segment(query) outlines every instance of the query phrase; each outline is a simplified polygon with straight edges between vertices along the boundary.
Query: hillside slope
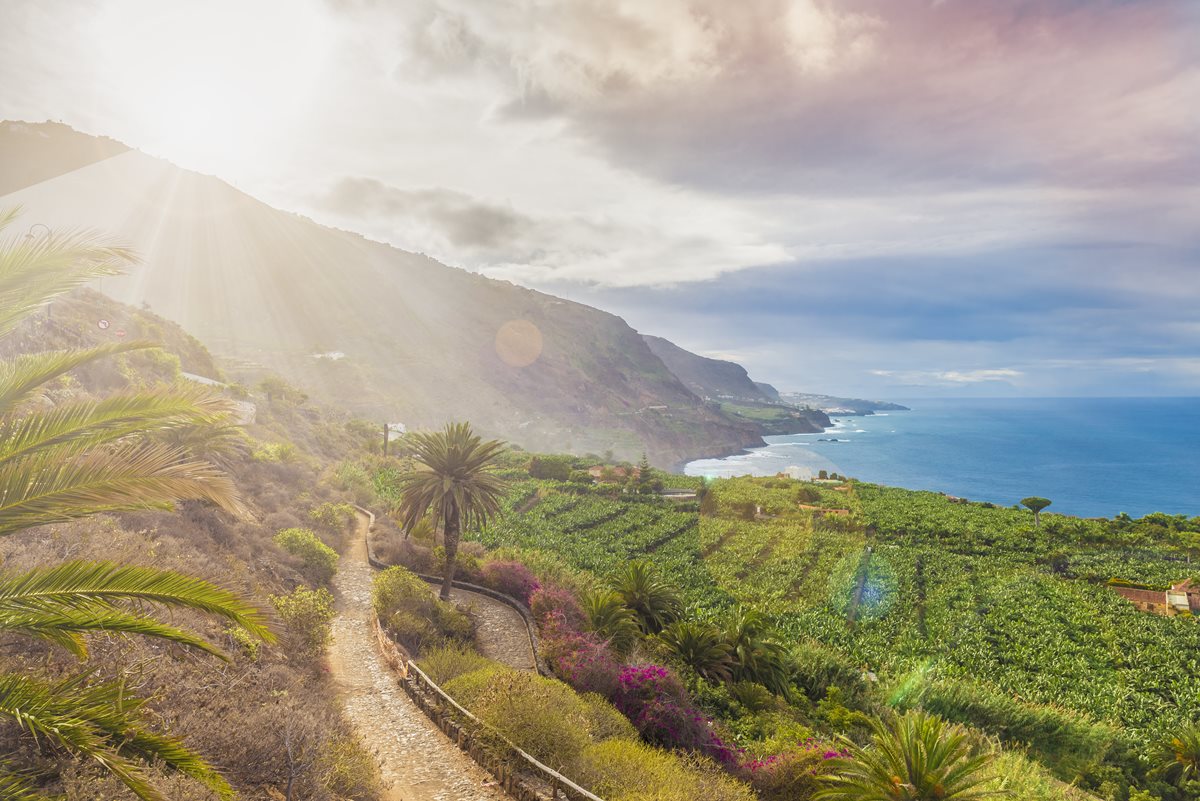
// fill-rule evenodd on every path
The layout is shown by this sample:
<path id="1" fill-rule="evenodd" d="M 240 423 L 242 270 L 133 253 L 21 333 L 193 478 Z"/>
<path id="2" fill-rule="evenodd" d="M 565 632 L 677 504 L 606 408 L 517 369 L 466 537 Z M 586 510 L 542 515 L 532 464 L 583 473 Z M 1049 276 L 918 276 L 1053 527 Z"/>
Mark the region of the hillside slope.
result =
<path id="1" fill-rule="evenodd" d="M 643 339 L 655 355 L 692 391 L 702 398 L 745 400 L 764 402 L 772 400 L 767 393 L 750 378 L 745 368 L 735 362 L 705 357 L 692 353 L 666 339 L 650 335 L 642 335 Z"/>
<path id="2" fill-rule="evenodd" d="M 18 224 L 93 228 L 112 233 L 141 252 L 144 263 L 126 276 L 102 281 L 100 290 L 131 305 L 144 304 L 187 329 L 220 356 L 232 358 L 249 377 L 263 368 L 275 370 L 324 400 L 365 416 L 430 427 L 449 419 L 469 419 L 484 431 L 539 450 L 612 451 L 619 457 L 636 458 L 644 449 L 659 466 L 762 444 L 756 429 L 708 407 L 679 381 L 624 320 L 593 308 L 484 277 L 271 208 L 215 178 L 183 170 L 168 163 L 56 124 L 0 124 L 0 154 L 36 164 L 36 168 L 0 172 L 0 207 L 19 205 L 26 210 Z"/>

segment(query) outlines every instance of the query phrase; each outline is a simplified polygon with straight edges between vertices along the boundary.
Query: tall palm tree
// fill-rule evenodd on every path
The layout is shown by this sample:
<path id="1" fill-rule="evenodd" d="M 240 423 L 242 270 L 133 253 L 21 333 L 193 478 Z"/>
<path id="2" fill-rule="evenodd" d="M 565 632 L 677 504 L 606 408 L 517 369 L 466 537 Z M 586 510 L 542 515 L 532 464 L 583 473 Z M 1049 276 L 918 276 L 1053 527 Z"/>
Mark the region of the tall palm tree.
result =
<path id="1" fill-rule="evenodd" d="M 482 525 L 498 513 L 506 482 L 495 473 L 496 460 L 505 448 L 502 442 L 484 441 L 473 432 L 469 423 L 448 423 L 442 431 L 414 433 L 407 438 L 417 467 L 401 476 L 398 483 L 401 499 L 398 510 L 401 521 L 406 529 L 416 526 L 426 514 L 430 514 L 434 525 L 442 527 L 446 564 L 440 598 L 449 600 L 455 570 L 457 553 L 462 531 L 474 525 Z"/>
<path id="2" fill-rule="evenodd" d="M 664 580 L 651 562 L 647 560 L 636 560 L 627 564 L 616 576 L 613 582 L 613 589 L 623 600 L 626 606 L 634 612 L 643 631 L 650 634 L 657 633 L 678 617 L 682 609 L 682 600 L 676 588 Z"/>
<path id="3" fill-rule="evenodd" d="M 141 342 L 18 356 L 0 363 L 0 535 L 107 511 L 167 508 L 178 498 L 200 498 L 238 514 L 244 510 L 231 479 L 212 465 L 189 456 L 183 449 L 147 440 L 147 433 L 222 423 L 231 411 L 225 401 L 202 388 L 176 388 L 120 393 L 98 401 L 69 401 L 47 409 L 35 403 L 48 383 L 74 369 L 110 355 L 147 348 L 151 344 Z M 191 608 L 232 622 L 263 638 L 271 638 L 260 612 L 234 595 L 207 582 L 163 570 L 88 562 L 71 563 L 0 575 L 0 631 L 21 634 L 60 645 L 82 659 L 87 656 L 85 634 L 98 631 L 143 634 L 209 653 L 216 650 L 199 636 L 157 620 L 154 608 Z M 89 670 L 55 683 L 24 674 L 0 673 L 0 714 L 33 737 L 110 771 L 143 800 L 161 800 L 146 767 L 153 762 L 196 779 L 224 798 L 234 793 L 218 773 L 176 739 L 147 730 L 140 701 L 118 680 L 100 680 Z M 98 276 L 112 274 L 133 259 L 129 251 L 106 244 L 88 233 L 52 234 L 37 238 L 11 238 L 0 243 L 0 337 L 11 333 L 21 320 L 65 291 Z M 41 799 L 35 782 L 0 758 L 0 799 Z M 10 212 L 0 214 L 0 231 L 16 217 Z"/>
<path id="4" fill-rule="evenodd" d="M 982 787 L 991 780 L 984 770 L 991 758 L 989 754 L 972 755 L 966 735 L 961 729 L 948 725 L 941 718 L 918 711 L 911 711 L 888 725 L 876 720 L 871 744 L 864 747 L 845 741 L 848 754 L 839 770 L 823 779 L 826 785 L 814 795 L 814 801 L 976 801 L 1004 792 Z"/>

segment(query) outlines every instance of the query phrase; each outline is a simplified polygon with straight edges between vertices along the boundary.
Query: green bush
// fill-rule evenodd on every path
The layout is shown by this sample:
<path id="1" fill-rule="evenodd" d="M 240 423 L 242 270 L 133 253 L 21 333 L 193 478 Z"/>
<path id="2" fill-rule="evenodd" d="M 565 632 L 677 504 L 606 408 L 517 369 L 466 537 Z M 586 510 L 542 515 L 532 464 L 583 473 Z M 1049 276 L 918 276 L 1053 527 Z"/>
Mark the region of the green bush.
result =
<path id="1" fill-rule="evenodd" d="M 612 739 L 586 747 L 575 762 L 574 771 L 575 780 L 608 801 L 693 801 L 698 798 L 707 801 L 755 801 L 755 796 L 749 786 L 723 772 L 713 763 L 660 750 L 639 742 L 622 739 Z"/>
<path id="2" fill-rule="evenodd" d="M 274 538 L 274 542 L 286 552 L 302 561 L 304 575 L 316 584 L 327 584 L 337 571 L 338 555 L 333 549 L 326 545 L 310 529 L 296 528 L 290 528 L 279 531 Z"/>
<path id="3" fill-rule="evenodd" d="M 291 647 L 306 659 L 318 656 L 329 642 L 332 622 L 335 615 L 333 607 L 334 600 L 332 594 L 324 588 L 312 590 L 305 587 L 299 587 L 290 594 L 268 597 L 286 628 Z"/>
<path id="4" fill-rule="evenodd" d="M 261 443 L 252 451 L 252 458 L 256 461 L 267 463 L 279 463 L 288 464 L 294 462 L 298 459 L 298 453 L 294 445 L 290 443 Z"/>
<path id="5" fill-rule="evenodd" d="M 419 662 L 419 667 L 437 684 L 444 687 L 446 683 L 464 674 L 476 671 L 491 664 L 489 660 L 468 647 L 458 644 L 453 644 L 429 650 Z"/>
<path id="6" fill-rule="evenodd" d="M 347 503 L 339 503 L 325 502 L 315 507 L 308 512 L 310 518 L 316 526 L 332 534 L 344 534 L 353 528 L 356 516 L 356 512 L 353 506 Z"/>
<path id="7" fill-rule="evenodd" d="M 394 638 L 415 655 L 454 643 L 466 644 L 472 642 L 474 633 L 472 620 L 452 605 L 437 599 L 429 585 L 406 568 L 394 566 L 375 575 L 372 592 L 373 608 L 381 623 Z"/>
<path id="8" fill-rule="evenodd" d="M 635 741 L 640 740 L 636 729 L 626 716 L 617 710 L 607 699 L 596 693 L 586 693 L 579 696 L 585 708 L 589 730 L 594 741 L 602 741 L 612 739 L 621 739 Z"/>
<path id="9" fill-rule="evenodd" d="M 450 680 L 442 686 L 444 691 L 457 701 L 461 705 L 474 712 L 479 700 L 491 685 L 492 681 L 499 675 L 513 671 L 513 669 L 501 664 L 488 660 L 486 665 L 470 672 L 462 674 Z"/>

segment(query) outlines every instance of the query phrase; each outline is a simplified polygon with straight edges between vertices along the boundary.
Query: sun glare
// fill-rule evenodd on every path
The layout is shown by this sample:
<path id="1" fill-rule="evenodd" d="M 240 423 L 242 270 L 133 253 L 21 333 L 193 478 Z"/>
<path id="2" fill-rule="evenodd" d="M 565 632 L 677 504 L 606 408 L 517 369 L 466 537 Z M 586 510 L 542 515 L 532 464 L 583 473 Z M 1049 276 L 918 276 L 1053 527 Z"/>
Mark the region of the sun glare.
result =
<path id="1" fill-rule="evenodd" d="M 328 36 L 322 36 L 322 12 L 301 2 L 275 11 L 265 6 L 223 3 L 194 6 L 146 4 L 132 25 L 127 8 L 101 15 L 96 70 L 110 85 L 123 86 L 122 99 L 140 148 L 180 164 L 208 172 L 240 172 L 279 146 L 279 133 L 305 124 L 313 91 L 325 68 Z"/>

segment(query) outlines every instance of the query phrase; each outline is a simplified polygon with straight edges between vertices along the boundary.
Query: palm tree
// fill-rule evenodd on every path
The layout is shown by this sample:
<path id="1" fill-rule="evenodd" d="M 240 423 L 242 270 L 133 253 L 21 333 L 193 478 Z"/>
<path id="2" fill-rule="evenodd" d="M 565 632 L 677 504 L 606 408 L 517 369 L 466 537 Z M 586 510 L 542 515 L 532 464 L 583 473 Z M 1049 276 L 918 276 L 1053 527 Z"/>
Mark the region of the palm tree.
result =
<path id="1" fill-rule="evenodd" d="M 668 626 L 660 633 L 659 638 L 672 654 L 705 678 L 715 681 L 729 681 L 732 675 L 732 661 L 730 648 L 721 631 L 712 625 L 685 621 L 678 621 Z"/>
<path id="2" fill-rule="evenodd" d="M 231 411 L 225 401 L 202 388 L 123 392 L 98 401 L 70 401 L 46 410 L 31 403 L 51 380 L 106 356 L 152 347 L 141 342 L 19 356 L 0 363 L 0 535 L 106 511 L 168 508 L 178 498 L 203 498 L 237 514 L 244 510 L 231 480 L 218 469 L 170 445 L 147 441 L 146 433 L 222 423 Z M 270 638 L 260 612 L 230 593 L 205 582 L 169 571 L 89 562 L 76 562 L 0 576 L 0 629 L 58 644 L 83 659 L 87 654 L 85 634 L 99 631 L 143 634 L 209 653 L 216 650 L 200 637 L 155 619 L 154 607 L 193 609 L 228 620 L 263 638 Z M 98 680 L 87 670 L 54 683 L 28 675 L 0 673 L 0 713 L 32 737 L 104 768 L 146 801 L 163 798 L 150 781 L 145 765 L 153 762 L 196 779 L 224 798 L 234 793 L 218 773 L 176 739 L 146 729 L 142 704 L 120 681 Z M 0 337 L 12 332 L 22 319 L 61 293 L 132 261 L 130 251 L 105 244 L 87 233 L 51 234 L 35 239 L 19 238 L 0 243 Z M 34 780 L 0 759 L 0 798 L 41 799 Z M 0 230 L 13 221 L 15 212 L 0 214 Z"/>
<path id="3" fill-rule="evenodd" d="M 584 593 L 581 605 L 590 629 L 605 639 L 618 655 L 625 656 L 631 651 L 640 633 L 640 629 L 637 617 L 633 611 L 626 606 L 622 597 L 613 591 L 600 589 Z"/>
<path id="4" fill-rule="evenodd" d="M 756 682 L 766 687 L 776 694 L 786 696 L 790 695 L 792 673 L 789 656 L 786 648 L 773 639 L 773 630 L 766 616 L 756 610 L 738 607 L 725 633 L 732 659 L 732 674 L 736 680 Z"/>
<path id="5" fill-rule="evenodd" d="M 1188 780 L 1200 780 L 1200 725 L 1191 725 L 1176 733 L 1164 742 L 1161 747 L 1162 761 L 1159 771 L 1165 778 L 1178 784 Z"/>
<path id="6" fill-rule="evenodd" d="M 504 444 L 498 441 L 485 442 L 473 432 L 469 423 L 448 423 L 441 432 L 416 432 L 407 439 L 418 467 L 401 476 L 398 485 L 401 497 L 399 516 L 406 529 L 416 526 L 426 514 L 431 514 L 435 526 L 441 524 L 446 555 L 446 565 L 440 598 L 449 600 L 460 538 L 464 528 L 485 524 L 488 519 L 499 513 L 501 499 L 507 483 L 494 472 L 497 457 L 503 452 Z"/>
<path id="7" fill-rule="evenodd" d="M 613 589 L 622 599 L 625 605 L 634 612 L 643 631 L 647 633 L 657 633 L 678 617 L 683 605 L 677 589 L 662 579 L 651 562 L 644 560 L 637 560 L 627 564 L 617 575 L 613 583 Z"/>
<path id="8" fill-rule="evenodd" d="M 815 801 L 977 801 L 1003 792 L 982 787 L 991 780 L 984 771 L 992 755 L 984 754 L 973 756 L 966 735 L 961 729 L 947 725 L 941 718 L 912 710 L 889 725 L 877 720 L 872 723 L 874 731 L 871 744 L 864 748 L 846 740 L 845 745 L 849 753 L 838 771 L 822 779 L 826 786 L 814 795 Z"/>

